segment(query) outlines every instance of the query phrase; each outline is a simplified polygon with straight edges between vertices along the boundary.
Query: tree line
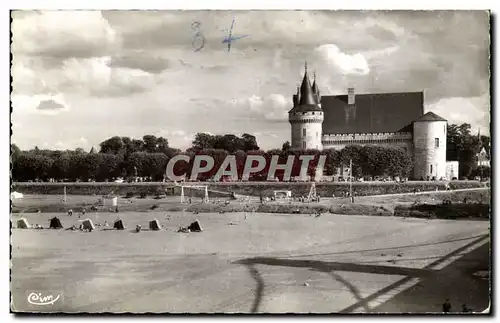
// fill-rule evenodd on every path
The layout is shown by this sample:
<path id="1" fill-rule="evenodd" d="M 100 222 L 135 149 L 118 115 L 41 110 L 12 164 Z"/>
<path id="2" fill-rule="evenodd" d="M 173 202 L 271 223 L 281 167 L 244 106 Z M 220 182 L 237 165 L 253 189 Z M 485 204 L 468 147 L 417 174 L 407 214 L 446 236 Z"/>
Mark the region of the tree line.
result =
<path id="1" fill-rule="evenodd" d="M 335 175 L 339 167 L 349 165 L 349 160 L 353 161 L 353 176 L 391 176 L 410 177 L 413 166 L 412 157 L 403 149 L 378 146 L 348 146 L 341 150 L 327 149 L 322 151 L 314 150 L 292 150 L 288 142 L 284 143 L 281 149 L 264 151 L 259 148 L 255 136 L 246 133 L 240 137 L 233 135 L 212 135 L 204 133 L 197 133 L 190 148 L 185 151 L 170 147 L 166 138 L 147 135 L 140 139 L 115 136 L 100 143 L 98 152 L 93 147 L 89 153 L 80 148 L 62 151 L 54 150 L 42 150 L 37 147 L 28 151 L 21 151 L 15 144 L 11 145 L 12 177 L 14 181 L 47 180 L 52 179 L 59 181 L 101 181 L 112 180 L 119 177 L 123 178 L 144 177 L 152 181 L 160 181 L 164 179 L 166 165 L 171 158 L 179 154 L 190 155 L 190 163 L 177 162 L 173 171 L 178 175 L 186 172 L 189 177 L 195 155 L 207 154 L 214 158 L 215 164 L 213 170 L 199 175 L 199 180 L 210 180 L 229 153 L 236 156 L 238 175 L 241 176 L 246 157 L 250 155 L 263 155 L 267 161 L 265 169 L 252 176 L 249 180 L 266 180 L 272 154 L 279 155 L 279 164 L 285 164 L 289 155 L 315 155 L 307 174 L 313 177 L 320 155 L 327 155 L 324 170 L 326 175 Z M 470 133 L 470 125 L 464 124 L 459 126 L 449 124 L 447 154 L 448 160 L 460 160 L 460 176 L 469 176 L 481 170 L 476 166 L 476 155 L 482 145 L 489 151 L 489 136 L 475 136 Z M 300 172 L 300 161 L 296 158 L 292 170 L 292 176 L 298 176 Z M 283 177 L 282 171 L 277 171 L 277 178 Z"/>

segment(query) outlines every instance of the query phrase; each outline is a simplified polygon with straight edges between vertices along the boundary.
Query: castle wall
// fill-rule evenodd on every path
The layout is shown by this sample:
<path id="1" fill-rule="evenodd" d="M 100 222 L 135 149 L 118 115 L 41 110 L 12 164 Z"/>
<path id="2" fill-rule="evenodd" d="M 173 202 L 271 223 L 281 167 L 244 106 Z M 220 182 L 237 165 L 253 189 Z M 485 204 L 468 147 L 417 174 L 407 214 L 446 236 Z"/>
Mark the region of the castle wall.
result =
<path id="1" fill-rule="evenodd" d="M 318 111 L 312 112 L 297 112 L 289 115 L 289 120 L 291 124 L 291 146 L 295 149 L 323 149 L 321 140 L 322 136 L 322 131 L 323 113 Z"/>
<path id="2" fill-rule="evenodd" d="M 459 162 L 457 161 L 447 161 L 446 164 L 446 178 L 449 180 L 458 179 L 459 177 Z"/>
<path id="3" fill-rule="evenodd" d="M 340 150 L 350 145 L 374 145 L 388 147 L 395 147 L 404 148 L 411 152 L 413 151 L 413 137 L 411 133 L 360 133 L 356 134 L 325 134 L 322 138 L 323 149 L 334 148 L 332 149 Z"/>
<path id="4" fill-rule="evenodd" d="M 414 122 L 413 126 L 414 164 L 414 179 L 428 178 L 437 177 L 435 179 L 446 178 L 447 174 L 446 169 L 446 143 L 447 121 L 422 121 L 420 122 Z"/>

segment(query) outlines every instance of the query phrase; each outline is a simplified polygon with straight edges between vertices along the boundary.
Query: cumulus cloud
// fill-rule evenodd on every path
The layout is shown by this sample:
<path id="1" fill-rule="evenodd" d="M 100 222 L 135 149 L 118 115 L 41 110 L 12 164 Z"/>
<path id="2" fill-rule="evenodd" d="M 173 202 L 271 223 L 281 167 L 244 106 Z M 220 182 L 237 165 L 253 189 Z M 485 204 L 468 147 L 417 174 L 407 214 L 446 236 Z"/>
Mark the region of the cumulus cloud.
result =
<path id="1" fill-rule="evenodd" d="M 288 112 L 290 109 L 289 105 L 291 104 L 282 94 L 271 94 L 265 97 L 254 95 L 250 97 L 232 101 L 230 102 L 232 106 L 238 106 L 244 108 L 247 114 L 257 119 L 276 122 L 288 122 Z"/>
<path id="2" fill-rule="evenodd" d="M 35 60 L 19 60 L 12 69 L 13 87 L 13 92 L 21 95 L 45 94 L 49 95 L 56 92 L 69 93 L 94 96 L 122 96 L 149 91 L 159 80 L 156 76 L 141 69 L 125 68 L 114 68 L 110 67 L 111 56 L 99 57 L 78 59 L 76 58 L 70 58 L 63 61 L 59 67 L 55 67 L 47 70 Z"/>
<path id="3" fill-rule="evenodd" d="M 354 55 L 347 54 L 341 51 L 337 45 L 331 44 L 327 44 L 317 47 L 316 49 L 329 64 L 339 69 L 342 73 L 346 75 L 351 74 L 356 74 L 365 75 L 369 74 L 370 70 L 368 63 L 364 56 L 360 53 L 352 54 Z"/>
<path id="4" fill-rule="evenodd" d="M 55 57 L 63 60 L 70 57 L 78 57 L 82 58 L 106 55 L 115 48 L 117 40 L 115 31 L 110 26 L 107 20 L 103 18 L 100 11 L 39 11 L 31 15 L 17 16 L 12 23 L 12 32 L 13 36 L 12 51 L 14 55 L 18 54 Z"/>
<path id="5" fill-rule="evenodd" d="M 426 111 L 432 111 L 448 120 L 448 123 L 452 124 L 470 123 L 473 131 L 476 132 L 479 128 L 483 134 L 490 133 L 490 99 L 488 94 L 478 97 L 464 97 L 444 98 L 426 106 Z"/>

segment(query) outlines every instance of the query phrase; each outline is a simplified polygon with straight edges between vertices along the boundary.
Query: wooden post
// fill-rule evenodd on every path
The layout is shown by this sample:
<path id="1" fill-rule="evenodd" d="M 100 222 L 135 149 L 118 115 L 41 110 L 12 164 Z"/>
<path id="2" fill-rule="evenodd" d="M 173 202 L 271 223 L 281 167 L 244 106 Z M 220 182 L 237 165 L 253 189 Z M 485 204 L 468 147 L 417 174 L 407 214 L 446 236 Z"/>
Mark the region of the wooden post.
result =
<path id="1" fill-rule="evenodd" d="M 353 197 L 352 193 L 353 195 L 352 188 L 352 159 L 350 159 L 350 193 L 351 201 L 353 201 Z"/>

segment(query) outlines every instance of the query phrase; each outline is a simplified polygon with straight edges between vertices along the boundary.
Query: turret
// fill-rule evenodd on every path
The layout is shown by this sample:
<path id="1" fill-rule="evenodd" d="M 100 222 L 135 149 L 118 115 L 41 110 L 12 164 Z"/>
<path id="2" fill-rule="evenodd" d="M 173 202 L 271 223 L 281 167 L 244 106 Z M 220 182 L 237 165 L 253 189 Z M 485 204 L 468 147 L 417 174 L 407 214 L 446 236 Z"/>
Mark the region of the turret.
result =
<path id="1" fill-rule="evenodd" d="M 430 178 L 434 178 L 438 180 L 446 177 L 446 156 L 447 120 L 439 116 L 432 112 L 428 112 L 413 122 L 414 159 L 414 178 L 417 180 Z"/>
<path id="2" fill-rule="evenodd" d="M 316 81 L 316 73 L 314 73 L 314 80 L 312 88 L 313 92 L 314 95 L 316 100 L 316 104 L 320 105 L 321 104 L 321 100 L 320 91 Z"/>
<path id="3" fill-rule="evenodd" d="M 295 107 L 293 108 L 298 107 L 300 100 L 300 87 L 297 86 L 297 92 L 293 99 L 294 106 Z"/>
<path id="4" fill-rule="evenodd" d="M 305 65 L 305 73 L 302 82 L 300 90 L 300 105 L 317 105 L 314 95 L 313 91 L 307 71 L 307 62 Z"/>
<path id="5" fill-rule="evenodd" d="M 323 112 L 319 103 L 319 90 L 315 79 L 313 87 L 311 85 L 307 71 L 307 64 L 306 62 L 304 76 L 301 85 L 298 89 L 293 101 L 294 107 L 289 112 L 289 121 L 291 125 L 291 147 L 297 149 L 322 149 L 322 145 L 321 141 L 322 135 L 322 123 L 324 119 Z"/>

